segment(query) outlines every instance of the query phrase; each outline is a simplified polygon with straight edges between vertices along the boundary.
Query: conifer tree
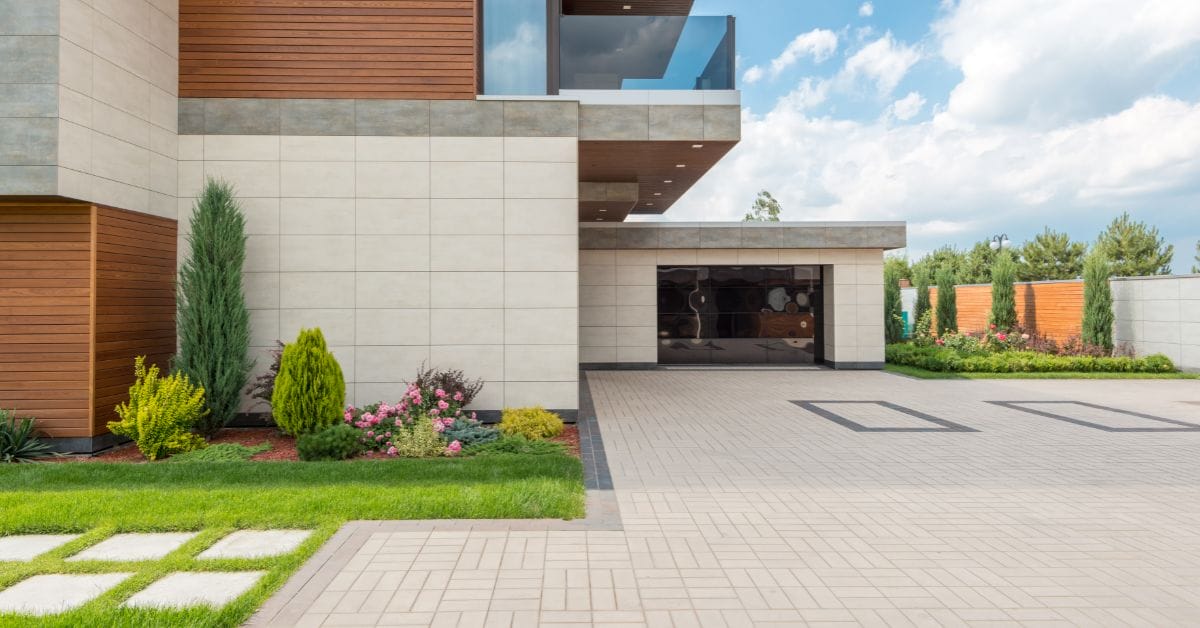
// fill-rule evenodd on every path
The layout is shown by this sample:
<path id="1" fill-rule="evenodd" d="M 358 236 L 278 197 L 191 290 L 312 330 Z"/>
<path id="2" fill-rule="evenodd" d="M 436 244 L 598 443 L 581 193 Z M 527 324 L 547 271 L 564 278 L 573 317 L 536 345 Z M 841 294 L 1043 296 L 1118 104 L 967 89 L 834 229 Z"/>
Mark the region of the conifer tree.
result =
<path id="1" fill-rule="evenodd" d="M 918 271 L 914 271 L 914 279 L 915 283 L 916 297 L 913 314 L 914 318 L 914 328 L 913 332 L 914 336 L 927 335 L 930 329 L 920 329 L 923 315 L 931 310 L 930 287 L 930 277 L 924 268 Z M 924 319 L 927 324 L 929 319 Z M 926 323 L 925 327 L 929 327 Z"/>
<path id="2" fill-rule="evenodd" d="M 1082 326 L 1082 340 L 1088 344 L 1103 347 L 1110 352 L 1114 349 L 1112 336 L 1114 319 L 1112 296 L 1109 281 L 1111 271 L 1107 260 L 1101 251 L 1094 251 L 1085 259 L 1084 270 L 1084 308 Z"/>
<path id="3" fill-rule="evenodd" d="M 1038 281 L 1075 279 L 1081 276 L 1083 261 L 1087 251 L 1087 244 L 1080 242 L 1072 242 L 1066 233 L 1057 232 L 1046 227 L 1043 232 L 1035 236 L 1033 240 L 1026 241 L 1018 251 L 1021 259 L 1017 274 L 1022 281 Z"/>
<path id="4" fill-rule="evenodd" d="M 885 341 L 890 344 L 903 340 L 904 328 L 902 313 L 902 304 L 899 271 L 893 267 L 887 267 L 884 279 L 884 319 Z"/>
<path id="5" fill-rule="evenodd" d="M 329 350 L 320 328 L 301 330 L 295 342 L 284 345 L 271 402 L 275 424 L 284 432 L 295 436 L 316 432 L 338 423 L 343 415 L 345 396 L 345 382 L 340 365 Z"/>
<path id="6" fill-rule="evenodd" d="M 1112 276 L 1129 277 L 1170 274 L 1174 250 L 1174 246 L 1165 243 L 1157 228 L 1150 227 L 1142 222 L 1133 220 L 1127 211 L 1113 221 L 1099 237 L 1096 246 L 1103 254 Z"/>
<path id="7" fill-rule="evenodd" d="M 177 320 L 179 350 L 173 366 L 204 391 L 208 412 L 195 427 L 201 434 L 212 435 L 226 425 L 235 415 L 252 363 L 248 356 L 249 338 L 249 318 L 242 287 L 246 242 L 245 221 L 230 184 L 209 179 L 196 203 L 190 222 L 190 252 L 179 270 Z"/>
<path id="8" fill-rule="evenodd" d="M 936 278 L 937 290 L 936 321 L 937 333 L 939 338 L 948 332 L 957 331 L 957 311 L 955 286 L 957 282 L 954 271 L 948 268 L 941 268 Z"/>
<path id="9" fill-rule="evenodd" d="M 992 300 L 989 322 L 999 330 L 1010 331 L 1016 327 L 1018 321 L 1016 311 L 1014 283 L 1016 279 L 1016 264 L 1009 252 L 1001 250 L 997 256 L 991 272 L 992 282 L 991 294 Z"/>

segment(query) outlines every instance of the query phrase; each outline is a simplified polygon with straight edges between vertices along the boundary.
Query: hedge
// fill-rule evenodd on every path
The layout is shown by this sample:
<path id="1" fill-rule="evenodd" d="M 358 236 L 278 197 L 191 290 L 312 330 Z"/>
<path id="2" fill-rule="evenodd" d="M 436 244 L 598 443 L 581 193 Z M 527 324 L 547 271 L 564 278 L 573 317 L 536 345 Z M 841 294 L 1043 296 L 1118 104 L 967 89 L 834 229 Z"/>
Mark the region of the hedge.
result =
<path id="1" fill-rule="evenodd" d="M 1065 356 L 1025 351 L 1007 351 L 981 355 L 964 355 L 952 349 L 934 346 L 920 346 L 909 343 L 891 344 L 886 347 L 886 359 L 888 363 L 906 365 L 939 372 L 1011 373 L 1020 372 L 1107 372 L 1168 373 L 1177 371 L 1171 360 L 1161 353 L 1138 358 L 1118 357 Z"/>

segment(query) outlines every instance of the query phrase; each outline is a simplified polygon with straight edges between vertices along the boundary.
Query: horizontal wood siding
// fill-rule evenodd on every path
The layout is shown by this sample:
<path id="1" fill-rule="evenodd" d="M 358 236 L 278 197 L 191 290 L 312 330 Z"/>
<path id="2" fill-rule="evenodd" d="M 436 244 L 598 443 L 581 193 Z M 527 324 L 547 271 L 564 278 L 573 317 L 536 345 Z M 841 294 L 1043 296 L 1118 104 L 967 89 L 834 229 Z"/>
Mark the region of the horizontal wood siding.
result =
<path id="1" fill-rule="evenodd" d="M 147 356 L 147 363 L 156 363 L 166 372 L 175 349 L 175 280 L 177 229 L 176 221 L 107 207 L 97 207 L 96 241 L 95 366 L 95 392 L 92 434 L 107 432 L 106 423 L 116 419 L 114 407 L 125 399 L 133 378 L 134 359 L 141 354 Z"/>
<path id="2" fill-rule="evenodd" d="M 180 0 L 180 97 L 295 98 L 474 99 L 476 92 L 476 45 L 475 0 Z"/>
<path id="3" fill-rule="evenodd" d="M 16 410 L 18 416 L 36 417 L 40 429 L 54 437 L 90 436 L 90 383 L 89 378 L 91 267 L 91 206 L 79 203 L 0 203 L 0 408 Z"/>
<path id="4" fill-rule="evenodd" d="M 1015 300 L 1018 319 L 1023 327 L 1060 342 L 1081 334 L 1083 303 L 1083 281 L 1066 281 L 1047 283 L 1015 283 Z M 987 328 L 991 305 L 991 285 L 969 285 L 956 287 L 959 329 L 964 332 L 982 331 Z M 931 302 L 936 309 L 937 287 L 931 287 Z"/>

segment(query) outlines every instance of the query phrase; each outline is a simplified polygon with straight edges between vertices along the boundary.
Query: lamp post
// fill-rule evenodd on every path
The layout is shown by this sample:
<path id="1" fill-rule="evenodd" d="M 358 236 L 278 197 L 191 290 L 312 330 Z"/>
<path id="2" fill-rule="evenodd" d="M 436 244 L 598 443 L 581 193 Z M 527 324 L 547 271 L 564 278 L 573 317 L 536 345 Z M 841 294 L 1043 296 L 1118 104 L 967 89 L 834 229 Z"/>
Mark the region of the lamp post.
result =
<path id="1" fill-rule="evenodd" d="M 1006 233 L 993 236 L 989 243 L 990 248 L 994 251 L 1005 250 L 1011 248 L 1011 241 Z"/>

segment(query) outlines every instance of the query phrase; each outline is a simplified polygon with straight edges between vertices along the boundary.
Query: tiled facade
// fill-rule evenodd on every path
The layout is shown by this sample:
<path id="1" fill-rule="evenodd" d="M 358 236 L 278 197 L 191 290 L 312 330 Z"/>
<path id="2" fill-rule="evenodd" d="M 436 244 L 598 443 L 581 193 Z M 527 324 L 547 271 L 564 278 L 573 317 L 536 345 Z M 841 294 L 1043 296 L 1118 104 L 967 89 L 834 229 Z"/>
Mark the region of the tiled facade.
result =
<path id="1" fill-rule="evenodd" d="M 320 326 L 346 374 L 349 402 L 362 404 L 395 397 L 423 364 L 463 370 L 487 383 L 475 406 L 486 409 L 539 404 L 569 411 L 577 406 L 577 138 L 571 137 L 480 136 L 476 137 L 349 135 L 182 135 L 181 140 L 179 216 L 184 233 L 194 197 L 206 177 L 224 178 L 235 186 L 247 217 L 248 245 L 246 291 L 251 310 L 252 342 L 260 371 L 270 363 L 268 354 L 276 339 L 289 340 L 303 327 Z M 179 251 L 185 254 L 186 232 Z"/>
<path id="2" fill-rule="evenodd" d="M 1200 371 L 1200 275 L 1130 278 L 1115 278 L 1111 283 L 1114 305 L 1114 342 L 1118 348 L 1126 348 L 1138 355 L 1161 353 L 1169 357 L 1179 368 L 1190 371 Z"/>

